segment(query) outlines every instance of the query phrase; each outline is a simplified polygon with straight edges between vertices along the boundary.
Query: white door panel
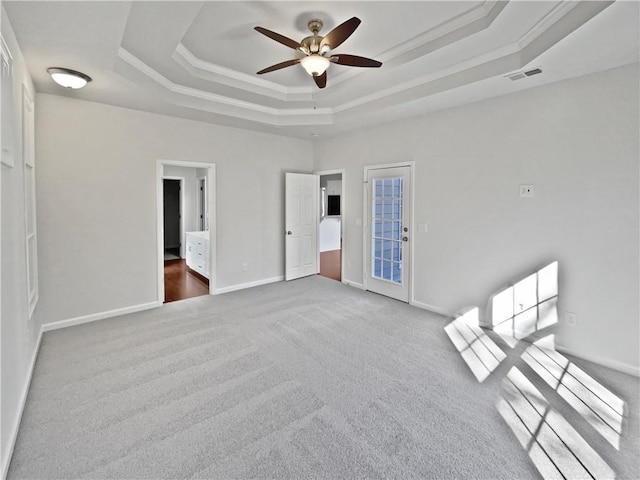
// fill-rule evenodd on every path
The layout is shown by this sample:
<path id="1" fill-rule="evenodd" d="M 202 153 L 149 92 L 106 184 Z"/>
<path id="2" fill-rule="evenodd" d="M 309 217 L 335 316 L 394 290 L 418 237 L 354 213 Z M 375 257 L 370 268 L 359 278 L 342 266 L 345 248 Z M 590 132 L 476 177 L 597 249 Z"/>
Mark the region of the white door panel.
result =
<path id="1" fill-rule="evenodd" d="M 319 215 L 318 211 L 319 205 L 319 176 L 310 174 L 304 174 L 286 173 L 285 180 L 285 247 L 286 251 L 285 260 L 285 279 L 290 280 L 318 273 L 318 245 L 317 247 Z"/>

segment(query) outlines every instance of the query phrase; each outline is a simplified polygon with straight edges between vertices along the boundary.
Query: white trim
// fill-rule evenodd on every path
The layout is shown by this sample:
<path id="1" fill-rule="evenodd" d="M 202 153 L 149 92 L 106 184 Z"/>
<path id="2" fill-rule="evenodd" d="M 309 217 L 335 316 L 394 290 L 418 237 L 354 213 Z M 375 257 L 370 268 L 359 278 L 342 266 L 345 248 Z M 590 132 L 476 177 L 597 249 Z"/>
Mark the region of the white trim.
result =
<path id="1" fill-rule="evenodd" d="M 65 320 L 47 323 L 42 325 L 42 331 L 45 332 L 61 329 L 73 326 L 110 318 L 117 316 L 129 314 L 151 309 L 162 306 L 162 303 L 156 301 L 127 307 L 77 317 Z"/>
<path id="2" fill-rule="evenodd" d="M 256 281 L 240 284 L 230 286 L 217 289 L 214 293 L 216 295 L 223 294 L 236 291 L 245 289 L 269 284 L 284 281 L 284 276 L 283 275 L 279 276 Z"/>
<path id="3" fill-rule="evenodd" d="M 185 198 L 186 193 L 185 186 L 186 178 L 178 176 L 171 176 L 163 175 L 161 180 L 176 180 L 180 181 L 180 215 L 179 250 L 180 258 L 186 258 L 185 218 L 184 212 Z M 163 192 L 163 205 L 164 203 L 164 190 Z M 164 237 L 163 239 L 163 246 L 164 244 Z"/>
<path id="4" fill-rule="evenodd" d="M 27 278 L 27 305 L 30 321 L 32 317 L 39 298 L 38 268 L 37 255 L 38 246 L 37 227 L 36 196 L 35 147 L 35 104 L 33 97 L 26 84 L 22 83 L 21 124 L 23 178 L 23 194 L 25 205 L 24 225 L 25 231 L 25 270 Z M 29 247 L 33 242 L 34 248 L 33 253 Z M 32 212 L 27 211 L 30 203 L 32 207 Z M 31 174 L 27 176 L 29 169 Z M 28 222 L 31 216 L 31 224 Z M 31 197 L 29 199 L 29 189 Z"/>
<path id="5" fill-rule="evenodd" d="M 456 317 L 456 315 L 443 309 L 439 307 L 418 301 L 414 299 L 411 305 L 418 308 L 422 309 L 444 316 L 452 318 Z"/>
<path id="6" fill-rule="evenodd" d="M 196 222 L 197 226 L 196 230 L 204 231 L 204 228 L 208 227 L 209 224 L 207 208 L 208 204 L 207 200 L 208 194 L 207 176 L 196 176 L 196 199 L 197 197 L 196 206 Z M 204 203 L 202 200 L 202 195 L 200 192 L 200 188 L 203 188 L 204 198 Z M 204 182 L 204 187 L 202 186 L 202 182 Z"/>
<path id="7" fill-rule="evenodd" d="M 346 209 L 347 200 L 346 195 L 345 178 L 346 174 L 345 169 L 331 169 L 333 170 L 314 171 L 313 173 L 319 176 L 333 175 L 340 174 L 341 176 L 341 208 L 340 217 L 341 223 L 340 227 L 341 241 L 341 279 L 344 278 L 345 272 L 346 254 L 345 256 L 346 235 L 346 231 L 345 227 L 347 218 Z M 320 263 L 317 268 L 320 269 Z M 318 243 L 319 245 L 319 238 Z"/>
<path id="8" fill-rule="evenodd" d="M 6 479 L 10 463 L 18 433 L 28 394 L 30 387 L 32 377 L 40 347 L 44 329 L 45 328 L 41 327 L 31 360 L 27 376 L 20 398 L 19 403 L 18 414 L 9 432 L 8 446 L 6 452 L 3 452 L 2 459 L 2 480 Z"/>
<path id="9" fill-rule="evenodd" d="M 250 75 L 203 60 L 197 57 L 183 44 L 179 43 L 171 57 L 188 72 L 194 76 L 225 85 L 232 86 L 280 100 L 299 101 L 312 101 L 313 90 L 311 86 L 305 87 L 288 87 L 256 76 Z"/>
<path id="10" fill-rule="evenodd" d="M 344 284 L 352 287 L 357 288 L 364 291 L 365 289 L 363 284 L 356 282 L 355 282 L 348 280 L 343 279 L 342 282 Z"/>
<path id="11" fill-rule="evenodd" d="M 556 344 L 555 349 L 560 352 L 606 367 L 627 374 L 637 377 L 640 377 L 640 367 L 629 365 L 629 364 L 597 356 L 575 352 L 569 348 Z"/>
<path id="12" fill-rule="evenodd" d="M 217 226 L 216 203 L 216 197 L 217 193 L 216 184 L 216 163 L 204 162 L 169 160 L 158 159 L 156 165 L 156 196 L 157 236 L 157 288 L 158 302 L 161 306 L 164 302 L 164 251 L 163 246 L 164 242 L 163 227 L 163 206 L 162 183 L 164 165 L 181 167 L 198 168 L 207 169 L 206 181 L 208 190 L 207 195 L 207 207 L 209 219 L 209 295 L 215 294 L 216 290 L 216 271 L 217 257 L 216 230 Z"/>
<path id="13" fill-rule="evenodd" d="M 164 302 L 164 252 L 163 248 L 164 244 L 163 205 L 164 201 L 163 194 L 163 184 L 162 177 L 164 172 L 163 163 L 158 159 L 156 166 L 156 206 L 157 228 L 157 237 L 156 241 L 158 250 L 157 257 L 157 293 L 158 303 L 163 304 Z"/>

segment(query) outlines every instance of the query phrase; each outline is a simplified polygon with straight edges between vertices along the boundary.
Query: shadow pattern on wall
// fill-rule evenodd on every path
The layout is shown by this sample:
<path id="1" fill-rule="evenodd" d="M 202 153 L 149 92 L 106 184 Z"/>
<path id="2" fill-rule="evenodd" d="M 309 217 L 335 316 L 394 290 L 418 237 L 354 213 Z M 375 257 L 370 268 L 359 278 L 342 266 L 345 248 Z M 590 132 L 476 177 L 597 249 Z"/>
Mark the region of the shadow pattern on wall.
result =
<path id="1" fill-rule="evenodd" d="M 554 262 L 497 292 L 489 299 L 488 322 L 481 323 L 479 307 L 474 307 L 445 326 L 445 331 L 478 382 L 484 382 L 502 364 L 509 369 L 502 381 L 496 408 L 534 464 L 544 478 L 615 478 L 616 474 L 596 450 L 576 429 L 533 383 L 542 383 L 558 396 L 563 411 L 574 411 L 587 424 L 589 431 L 595 432 L 619 452 L 625 421 L 625 402 L 555 349 L 555 335 L 549 331 L 558 323 L 558 263 Z M 521 369 L 507 364 L 509 357 L 498 343 L 509 349 L 524 348 L 519 358 L 527 368 Z"/>

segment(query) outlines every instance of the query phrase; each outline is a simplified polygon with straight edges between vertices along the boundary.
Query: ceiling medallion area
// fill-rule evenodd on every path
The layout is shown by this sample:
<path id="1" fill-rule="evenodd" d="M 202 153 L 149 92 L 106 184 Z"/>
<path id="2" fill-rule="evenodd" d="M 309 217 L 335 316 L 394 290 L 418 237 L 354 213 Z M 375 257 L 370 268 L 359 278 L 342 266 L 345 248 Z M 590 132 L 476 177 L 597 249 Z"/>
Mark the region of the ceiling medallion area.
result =
<path id="1" fill-rule="evenodd" d="M 327 70 L 332 63 L 353 67 L 378 68 L 382 66 L 382 62 L 364 57 L 346 54 L 336 54 L 330 55 L 331 51 L 339 46 L 352 35 L 361 22 L 359 18 L 353 17 L 331 30 L 325 37 L 318 35 L 323 26 L 323 21 L 316 19 L 310 20 L 307 25 L 312 34 L 299 42 L 267 29 L 259 26 L 254 27 L 256 31 L 270 38 L 303 54 L 301 58 L 292 59 L 271 66 L 257 72 L 260 75 L 291 66 L 300 63 L 307 73 L 312 76 L 314 81 L 319 88 L 325 88 L 327 83 Z"/>

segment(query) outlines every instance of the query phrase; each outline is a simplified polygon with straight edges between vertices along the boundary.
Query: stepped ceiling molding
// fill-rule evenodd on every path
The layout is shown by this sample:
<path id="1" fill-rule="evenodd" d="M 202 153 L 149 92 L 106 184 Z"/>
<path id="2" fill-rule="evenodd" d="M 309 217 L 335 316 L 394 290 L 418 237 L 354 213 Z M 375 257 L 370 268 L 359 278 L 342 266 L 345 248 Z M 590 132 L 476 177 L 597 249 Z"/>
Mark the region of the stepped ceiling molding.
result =
<path id="1" fill-rule="evenodd" d="M 638 2 L 558 1 L 340 1 L 300 2 L 238 1 L 33 2 L 21 0 L 3 2 L 38 91 L 214 123 L 303 138 L 326 137 L 361 127 L 449 108 L 639 61 L 639 6 Z M 367 56 L 384 62 L 381 69 L 361 69 L 332 64 L 328 71 L 327 87 L 321 91 L 299 65 L 260 76 L 254 73 L 270 65 L 296 57 L 296 52 L 256 32 L 253 27 L 259 25 L 299 41 L 309 34 L 306 23 L 316 17 L 324 22 L 323 34 L 354 15 L 363 21 L 353 35 L 333 52 Z M 94 81 L 82 91 L 66 91 L 52 82 L 45 71 L 50 66 L 68 67 L 89 74 Z M 510 77 L 515 73 L 540 68 L 543 73 L 513 81 Z"/>

